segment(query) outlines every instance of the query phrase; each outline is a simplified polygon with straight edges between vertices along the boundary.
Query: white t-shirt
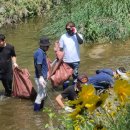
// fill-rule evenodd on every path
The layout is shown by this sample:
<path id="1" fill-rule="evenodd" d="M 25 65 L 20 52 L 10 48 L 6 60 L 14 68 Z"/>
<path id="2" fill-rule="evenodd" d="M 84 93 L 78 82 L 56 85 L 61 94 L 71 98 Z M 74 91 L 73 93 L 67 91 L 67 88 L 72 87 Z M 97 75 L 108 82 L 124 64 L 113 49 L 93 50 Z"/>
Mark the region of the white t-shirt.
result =
<path id="1" fill-rule="evenodd" d="M 64 54 L 65 52 L 63 59 L 63 61 L 68 63 L 79 62 L 80 60 L 80 55 L 79 44 L 77 40 L 77 38 L 75 34 L 72 36 L 70 36 L 66 33 L 62 35 L 59 41 L 60 47 L 61 48 L 63 48 Z M 80 33 L 79 36 L 83 39 L 82 35 Z"/>

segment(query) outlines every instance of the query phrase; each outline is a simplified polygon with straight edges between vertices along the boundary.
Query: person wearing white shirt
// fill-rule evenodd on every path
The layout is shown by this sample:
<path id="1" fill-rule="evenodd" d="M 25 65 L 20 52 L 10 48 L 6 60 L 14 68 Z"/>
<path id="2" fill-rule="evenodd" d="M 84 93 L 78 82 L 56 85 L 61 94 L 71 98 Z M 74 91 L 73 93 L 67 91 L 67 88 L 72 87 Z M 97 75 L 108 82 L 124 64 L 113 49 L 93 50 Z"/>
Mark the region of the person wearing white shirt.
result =
<path id="1" fill-rule="evenodd" d="M 74 23 L 72 22 L 68 22 L 65 27 L 66 29 L 66 33 L 62 35 L 59 41 L 60 50 L 64 52 L 63 62 L 64 61 L 66 63 L 74 70 L 73 77 L 74 82 L 75 82 L 78 76 L 78 70 L 80 62 L 80 53 L 79 44 L 82 44 L 83 43 L 83 39 L 82 35 L 78 33 Z M 70 81 L 66 81 L 65 83 L 64 81 L 63 88 L 64 89 L 68 86 L 69 82 Z"/>

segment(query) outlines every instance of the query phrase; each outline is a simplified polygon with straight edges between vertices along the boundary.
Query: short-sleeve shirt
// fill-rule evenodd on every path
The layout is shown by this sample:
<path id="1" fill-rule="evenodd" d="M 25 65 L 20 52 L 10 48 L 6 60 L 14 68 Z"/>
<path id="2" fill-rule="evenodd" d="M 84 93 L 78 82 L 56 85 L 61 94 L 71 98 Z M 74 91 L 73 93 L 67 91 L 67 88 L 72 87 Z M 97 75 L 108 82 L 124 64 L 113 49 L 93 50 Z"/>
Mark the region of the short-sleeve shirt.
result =
<path id="1" fill-rule="evenodd" d="M 76 99 L 77 95 L 77 91 L 76 93 L 74 86 L 70 86 L 64 90 L 61 94 L 64 99 L 67 98 L 69 99 L 67 100 L 72 100 Z"/>
<path id="2" fill-rule="evenodd" d="M 35 73 L 35 77 L 38 78 L 39 78 L 37 66 L 37 64 L 41 64 L 42 66 L 42 75 L 46 80 L 47 76 L 48 68 L 47 62 L 47 58 L 46 54 L 42 49 L 38 48 L 34 53 L 34 61 Z"/>
<path id="3" fill-rule="evenodd" d="M 15 47 L 9 44 L 5 44 L 7 45 L 4 47 L 0 47 L 0 75 L 2 75 L 6 73 L 10 73 L 11 72 L 12 74 L 12 57 L 16 56 L 14 48 Z"/>
<path id="4" fill-rule="evenodd" d="M 79 62 L 80 60 L 80 55 L 79 44 L 75 33 L 73 36 L 70 36 L 66 33 L 62 35 L 59 41 L 60 47 L 61 48 L 63 48 L 64 54 L 63 61 L 67 63 Z M 82 35 L 80 33 L 79 36 L 83 39 Z"/>

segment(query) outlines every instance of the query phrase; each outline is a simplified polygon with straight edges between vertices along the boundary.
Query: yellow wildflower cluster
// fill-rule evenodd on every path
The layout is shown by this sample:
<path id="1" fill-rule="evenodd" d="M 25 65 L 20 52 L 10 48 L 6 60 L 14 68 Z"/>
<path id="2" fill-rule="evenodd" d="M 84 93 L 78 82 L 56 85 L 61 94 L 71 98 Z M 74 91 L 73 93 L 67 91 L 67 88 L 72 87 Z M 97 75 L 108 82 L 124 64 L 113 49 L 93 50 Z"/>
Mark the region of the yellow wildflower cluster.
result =
<path id="1" fill-rule="evenodd" d="M 124 107 L 124 105 L 129 102 L 130 96 L 130 85 L 129 81 L 123 80 L 117 80 L 113 88 L 111 88 L 111 92 L 109 95 L 109 91 L 100 95 L 96 95 L 96 91 L 94 87 L 91 85 L 83 85 L 82 88 L 81 92 L 79 94 L 77 99 L 73 101 L 70 101 L 69 104 L 75 107 L 75 110 L 71 113 L 69 115 L 73 120 L 74 122 L 75 130 L 80 130 L 81 128 L 81 124 L 85 122 L 88 122 L 94 126 L 93 129 L 96 130 L 106 130 L 105 126 L 108 124 L 113 122 L 113 126 L 116 127 L 114 126 L 119 125 L 115 122 L 119 119 L 118 116 L 121 115 L 126 115 L 126 108 L 122 107 L 122 103 Z M 97 124 L 100 124 L 100 121 L 102 122 L 101 124 L 103 124 L 101 128 L 97 127 Z M 108 120 L 110 121 L 107 121 Z"/>
<path id="2" fill-rule="evenodd" d="M 75 105 L 75 111 L 70 114 L 70 117 L 75 118 L 79 113 L 80 112 L 85 108 L 88 112 L 92 112 L 97 108 L 103 105 L 104 104 L 106 99 L 107 99 L 108 95 L 108 93 L 101 94 L 100 96 L 96 95 L 95 88 L 91 85 L 83 85 L 82 88 L 81 92 L 79 94 L 79 98 L 73 101 L 70 101 L 70 102 L 71 105 Z"/>
<path id="3" fill-rule="evenodd" d="M 117 80 L 114 86 L 114 90 L 118 97 L 120 101 L 120 102 L 124 104 L 124 103 L 128 102 L 130 95 L 130 83 L 128 81 L 124 80 Z"/>

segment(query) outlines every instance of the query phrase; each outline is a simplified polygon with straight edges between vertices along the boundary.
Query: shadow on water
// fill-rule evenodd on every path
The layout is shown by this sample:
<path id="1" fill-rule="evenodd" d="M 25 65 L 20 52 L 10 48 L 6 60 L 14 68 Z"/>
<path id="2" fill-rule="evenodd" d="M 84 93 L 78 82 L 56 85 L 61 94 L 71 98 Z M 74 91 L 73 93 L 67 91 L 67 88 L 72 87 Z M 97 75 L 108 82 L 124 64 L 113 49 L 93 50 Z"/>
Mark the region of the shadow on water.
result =
<path id="1" fill-rule="evenodd" d="M 44 130 L 43 126 L 47 123 L 48 119 L 46 114 L 42 112 L 36 113 L 33 112 L 33 104 L 31 101 L 27 100 L 20 99 L 14 98 L 6 98 L 1 95 L 2 93 L 0 95 L 0 129 L 3 130 Z M 87 46 L 85 45 L 81 45 L 81 62 L 79 71 L 80 73 L 85 72 L 89 75 L 93 75 L 94 74 L 96 69 L 105 68 L 110 68 L 115 69 L 119 67 L 119 66 L 123 66 L 127 68 L 126 69 L 130 70 L 130 64 L 129 66 L 130 60 L 130 43 L 129 39 L 126 43 L 120 44 L 114 44 L 96 45 L 92 46 L 92 45 Z M 4 28 L 0 30 L 0 33 L 4 33 L 6 36 L 7 42 L 12 43 L 15 47 L 17 55 L 17 59 L 18 63 L 21 68 L 27 68 L 29 71 L 31 75 L 31 79 L 35 88 L 34 79 L 33 81 L 34 76 L 33 59 L 33 54 L 34 50 L 38 47 L 38 33 L 45 25 L 46 27 L 46 22 L 44 18 L 36 18 L 30 20 L 26 23 L 22 23 L 18 25 L 14 28 L 10 27 Z M 51 103 L 54 103 L 56 106 L 54 99 L 54 97 L 60 92 L 56 91 L 52 92 L 50 88 L 49 90 L 49 95 L 51 96 L 52 102 L 50 102 L 50 100 L 48 97 L 47 100 L 46 105 L 52 107 L 53 107 Z M 48 54 L 51 59 L 54 59 L 55 56 L 53 50 L 53 46 L 51 46 L 49 51 Z M 3 92 L 3 88 L 1 84 L 0 85 L 0 91 Z M 51 84 L 47 85 L 51 88 Z"/>

